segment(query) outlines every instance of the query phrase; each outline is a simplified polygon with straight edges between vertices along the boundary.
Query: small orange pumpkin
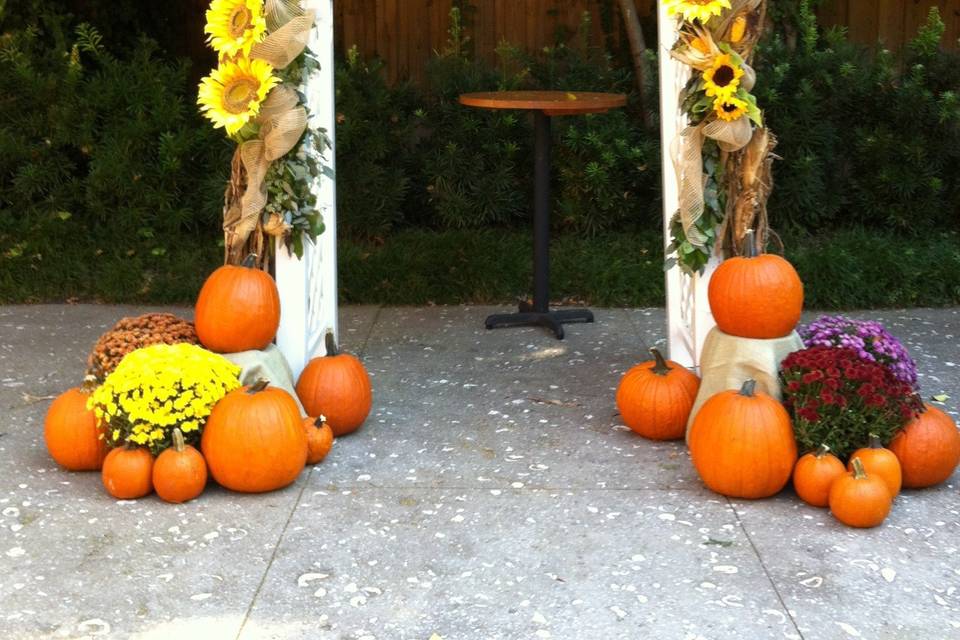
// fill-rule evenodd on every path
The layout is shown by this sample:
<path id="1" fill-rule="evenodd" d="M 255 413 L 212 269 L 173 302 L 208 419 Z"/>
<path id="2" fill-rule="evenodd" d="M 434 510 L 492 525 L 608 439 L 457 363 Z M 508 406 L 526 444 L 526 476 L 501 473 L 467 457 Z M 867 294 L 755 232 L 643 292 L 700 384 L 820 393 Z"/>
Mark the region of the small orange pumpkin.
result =
<path id="1" fill-rule="evenodd" d="M 327 455 L 332 447 L 334 436 L 331 428 L 324 419 L 324 415 L 316 418 L 308 417 L 304 419 L 303 425 L 307 438 L 308 447 L 307 464 L 316 464 L 322 461 Z"/>
<path id="2" fill-rule="evenodd" d="M 111 450 L 104 461 L 102 471 L 102 479 L 104 486 L 109 494 L 118 499 L 128 500 L 141 498 L 151 493 L 153 489 L 152 480 L 152 474 L 154 459 L 148 449 L 120 447 Z"/>
<path id="3" fill-rule="evenodd" d="M 745 238 L 745 256 L 729 258 L 719 265 L 711 277 L 708 289 L 708 299 L 713 316 L 720 330 L 728 335 L 758 339 L 768 339 L 779 338 L 790 334 L 798 323 L 803 305 L 803 284 L 793 266 L 782 257 L 770 254 L 757 255 L 753 231 L 748 231 Z"/>
<path id="4" fill-rule="evenodd" d="M 688 420 L 699 388 L 700 380 L 696 375 L 673 361 L 666 361 L 656 348 L 651 348 L 654 359 L 631 368 L 623 377 L 616 393 L 616 404 L 625 424 L 641 436 L 654 440 L 670 440 L 684 437 Z"/>
<path id="5" fill-rule="evenodd" d="M 923 412 L 904 427 L 894 438 L 889 447 L 897 457 L 901 465 L 903 477 L 903 486 L 909 488 L 924 488 L 938 484 L 948 479 L 960 463 L 960 432 L 951 417 L 933 405 L 926 404 Z"/>
<path id="6" fill-rule="evenodd" d="M 845 473 L 845 468 L 841 460 L 831 453 L 829 447 L 824 444 L 815 452 L 807 453 L 798 460 L 793 473 L 793 484 L 797 494 L 806 503 L 816 507 L 826 507 L 829 503 L 829 493 L 833 482 Z"/>
<path id="7" fill-rule="evenodd" d="M 790 418 L 783 406 L 769 395 L 756 391 L 755 380 L 747 380 L 739 391 L 731 390 L 718 393 L 707 400 L 695 417 L 689 435 L 689 447 L 694 466 L 709 489 L 726 496 L 751 499 L 767 497 L 778 493 L 789 480 L 797 458 L 797 450 Z"/>
<path id="8" fill-rule="evenodd" d="M 369 377 L 362 363 L 352 355 L 339 352 L 333 335 L 331 331 L 325 336 L 327 355 L 312 359 L 302 373 L 296 385 L 296 391 L 307 414 L 313 416 L 324 415 L 334 435 L 338 437 L 353 432 L 363 424 L 372 407 L 372 392 Z"/>
<path id="9" fill-rule="evenodd" d="M 868 528 L 877 526 L 883 522 L 889 513 L 893 499 L 885 482 L 878 476 L 868 475 L 860 459 L 855 457 L 851 461 L 852 471 L 841 476 L 832 485 L 829 497 L 830 510 L 839 521 L 851 527 Z"/>
<path id="10" fill-rule="evenodd" d="M 173 446 L 164 450 L 155 460 L 152 473 L 152 479 L 155 491 L 162 500 L 173 503 L 181 503 L 194 499 L 202 493 L 207 483 L 207 465 L 202 455 L 195 447 L 185 444 L 183 436 L 179 429 L 173 429 Z"/>
<path id="11" fill-rule="evenodd" d="M 852 459 L 859 458 L 866 472 L 870 475 L 880 477 L 886 484 L 893 499 L 899 494 L 902 482 L 902 472 L 900 464 L 896 455 L 888 449 L 884 448 L 878 435 L 870 433 L 870 447 L 858 449 L 851 456 L 851 462 L 848 463 L 847 470 L 852 472 Z"/>
<path id="12" fill-rule="evenodd" d="M 93 411 L 87 408 L 88 393 L 80 388 L 73 388 L 59 395 L 51 404 L 46 414 L 44 426 L 44 438 L 48 451 L 53 459 L 64 468 L 71 471 L 100 470 L 109 450 Z"/>
<path id="13" fill-rule="evenodd" d="M 253 267 L 255 255 L 247 257 L 241 266 L 226 265 L 217 269 L 208 277 L 200 291 L 195 308 L 195 328 L 200 341 L 206 348 L 219 353 L 231 353 L 243 351 L 264 349 L 276 336 L 280 320 L 280 304 L 277 286 L 269 274 Z"/>
<path id="14" fill-rule="evenodd" d="M 307 440 L 298 406 L 288 392 L 276 387 L 270 387 L 265 379 L 254 385 L 235 390 L 216 403 L 207 421 L 201 440 L 201 448 L 211 474 L 218 483 L 231 490 L 248 493 L 266 492 L 284 487 L 295 481 L 305 465 L 307 454 Z"/>

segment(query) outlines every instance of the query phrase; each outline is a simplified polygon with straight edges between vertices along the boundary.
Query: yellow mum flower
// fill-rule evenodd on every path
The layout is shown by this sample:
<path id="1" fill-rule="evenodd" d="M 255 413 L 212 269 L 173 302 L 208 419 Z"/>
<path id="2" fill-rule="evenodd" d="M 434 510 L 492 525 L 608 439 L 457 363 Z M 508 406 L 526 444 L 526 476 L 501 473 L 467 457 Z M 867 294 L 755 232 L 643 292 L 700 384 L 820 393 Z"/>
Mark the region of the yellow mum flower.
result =
<path id="1" fill-rule="evenodd" d="M 731 8 L 730 0 L 663 0 L 666 5 L 668 16 L 681 15 L 684 21 L 689 22 L 699 21 L 702 24 L 706 24 L 712 17 L 721 15 L 724 10 Z"/>
<path id="2" fill-rule="evenodd" d="M 263 14 L 263 0 L 213 0 L 206 15 L 205 33 L 209 35 L 208 42 L 221 56 L 233 58 L 240 54 L 248 56 L 253 45 L 263 40 L 267 30 L 266 20 Z"/>
<path id="3" fill-rule="evenodd" d="M 736 62 L 730 54 L 723 54 L 715 58 L 712 68 L 704 72 L 703 78 L 706 95 L 710 97 L 724 97 L 733 96 L 737 90 L 744 72 L 740 64 Z"/>
<path id="4" fill-rule="evenodd" d="M 198 103 L 205 116 L 213 122 L 215 128 L 223 127 L 231 137 L 253 120 L 259 113 L 261 105 L 271 90 L 280 81 L 273 73 L 273 68 L 265 61 L 242 58 L 235 62 L 228 61 L 223 63 L 201 82 L 198 97 Z"/>
<path id="5" fill-rule="evenodd" d="M 733 96 L 719 97 L 714 104 L 714 108 L 715 112 L 719 118 L 725 121 L 734 121 L 746 115 L 748 107 L 747 102 Z"/>

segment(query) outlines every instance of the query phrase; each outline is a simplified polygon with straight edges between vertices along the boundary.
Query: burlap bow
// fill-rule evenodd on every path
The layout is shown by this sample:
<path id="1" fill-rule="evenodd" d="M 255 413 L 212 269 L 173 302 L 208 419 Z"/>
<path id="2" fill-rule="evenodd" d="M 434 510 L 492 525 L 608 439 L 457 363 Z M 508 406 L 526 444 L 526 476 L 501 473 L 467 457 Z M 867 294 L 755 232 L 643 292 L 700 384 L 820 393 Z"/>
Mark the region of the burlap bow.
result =
<path id="1" fill-rule="evenodd" d="M 715 140 L 722 151 L 729 152 L 738 151 L 748 144 L 752 136 L 752 127 L 748 118 L 744 116 L 732 122 L 717 120 L 702 121 L 699 125 L 686 127 L 673 142 L 671 152 L 674 162 L 679 188 L 679 215 L 687 239 L 692 246 L 701 247 L 706 246 L 708 238 L 695 226 L 704 213 L 704 179 L 702 150 L 704 142 L 707 138 Z"/>
<path id="2" fill-rule="evenodd" d="M 272 162 L 282 157 L 294 149 L 306 129 L 308 122 L 307 110 L 300 104 L 297 91 L 286 84 L 275 86 L 262 105 L 256 122 L 259 126 L 258 138 L 242 143 L 237 149 L 231 184 L 234 188 L 228 188 L 224 214 L 224 225 L 227 263 L 235 263 L 244 258 L 247 252 L 243 250 L 250 236 L 257 228 L 268 197 L 265 179 Z M 304 12 L 296 0 L 268 0 L 266 7 L 267 21 L 272 30 L 266 38 L 251 49 L 251 58 L 264 60 L 276 69 L 284 69 L 305 50 L 316 17 L 312 11 Z M 272 224 L 271 233 L 282 235 L 287 229 L 286 224 Z"/>

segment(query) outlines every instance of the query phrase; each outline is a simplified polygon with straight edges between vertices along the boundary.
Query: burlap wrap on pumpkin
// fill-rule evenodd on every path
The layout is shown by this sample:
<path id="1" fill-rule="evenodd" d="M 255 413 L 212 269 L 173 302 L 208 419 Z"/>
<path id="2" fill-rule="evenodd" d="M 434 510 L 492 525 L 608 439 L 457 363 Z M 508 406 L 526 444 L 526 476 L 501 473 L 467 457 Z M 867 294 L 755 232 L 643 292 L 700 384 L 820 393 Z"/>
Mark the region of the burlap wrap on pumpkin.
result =
<path id="1" fill-rule="evenodd" d="M 295 383 L 291 369 L 282 353 L 276 345 L 270 344 L 263 350 L 253 350 L 234 353 L 221 354 L 228 360 L 241 367 L 240 381 L 244 385 L 252 385 L 262 379 L 268 380 L 272 386 L 281 388 L 293 397 L 302 415 L 307 415 L 295 391 Z"/>
<path id="2" fill-rule="evenodd" d="M 731 336 L 715 328 L 710 331 L 705 341 L 701 358 L 701 384 L 687 426 L 687 438 L 697 412 L 707 399 L 720 392 L 733 389 L 740 389 L 745 380 L 754 379 L 757 383 L 757 390 L 772 396 L 778 400 L 782 398 L 778 375 L 780 363 L 791 353 L 804 348 L 804 343 L 795 331 L 783 338 L 771 339 L 754 339 Z"/>

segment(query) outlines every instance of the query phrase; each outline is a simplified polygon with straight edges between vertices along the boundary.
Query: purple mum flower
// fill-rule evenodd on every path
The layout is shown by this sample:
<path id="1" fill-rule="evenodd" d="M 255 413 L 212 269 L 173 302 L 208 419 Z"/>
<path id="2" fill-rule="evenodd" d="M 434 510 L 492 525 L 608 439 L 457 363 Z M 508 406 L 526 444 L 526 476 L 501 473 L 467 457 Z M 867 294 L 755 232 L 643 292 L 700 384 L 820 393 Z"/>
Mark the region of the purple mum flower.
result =
<path id="1" fill-rule="evenodd" d="M 856 352 L 861 358 L 886 365 L 898 379 L 914 387 L 917 383 L 917 369 L 915 363 L 901 342 L 886 330 L 880 322 L 855 320 L 844 316 L 822 316 L 815 321 L 801 328 L 800 334 L 807 347 L 822 346 L 847 348 Z"/>

